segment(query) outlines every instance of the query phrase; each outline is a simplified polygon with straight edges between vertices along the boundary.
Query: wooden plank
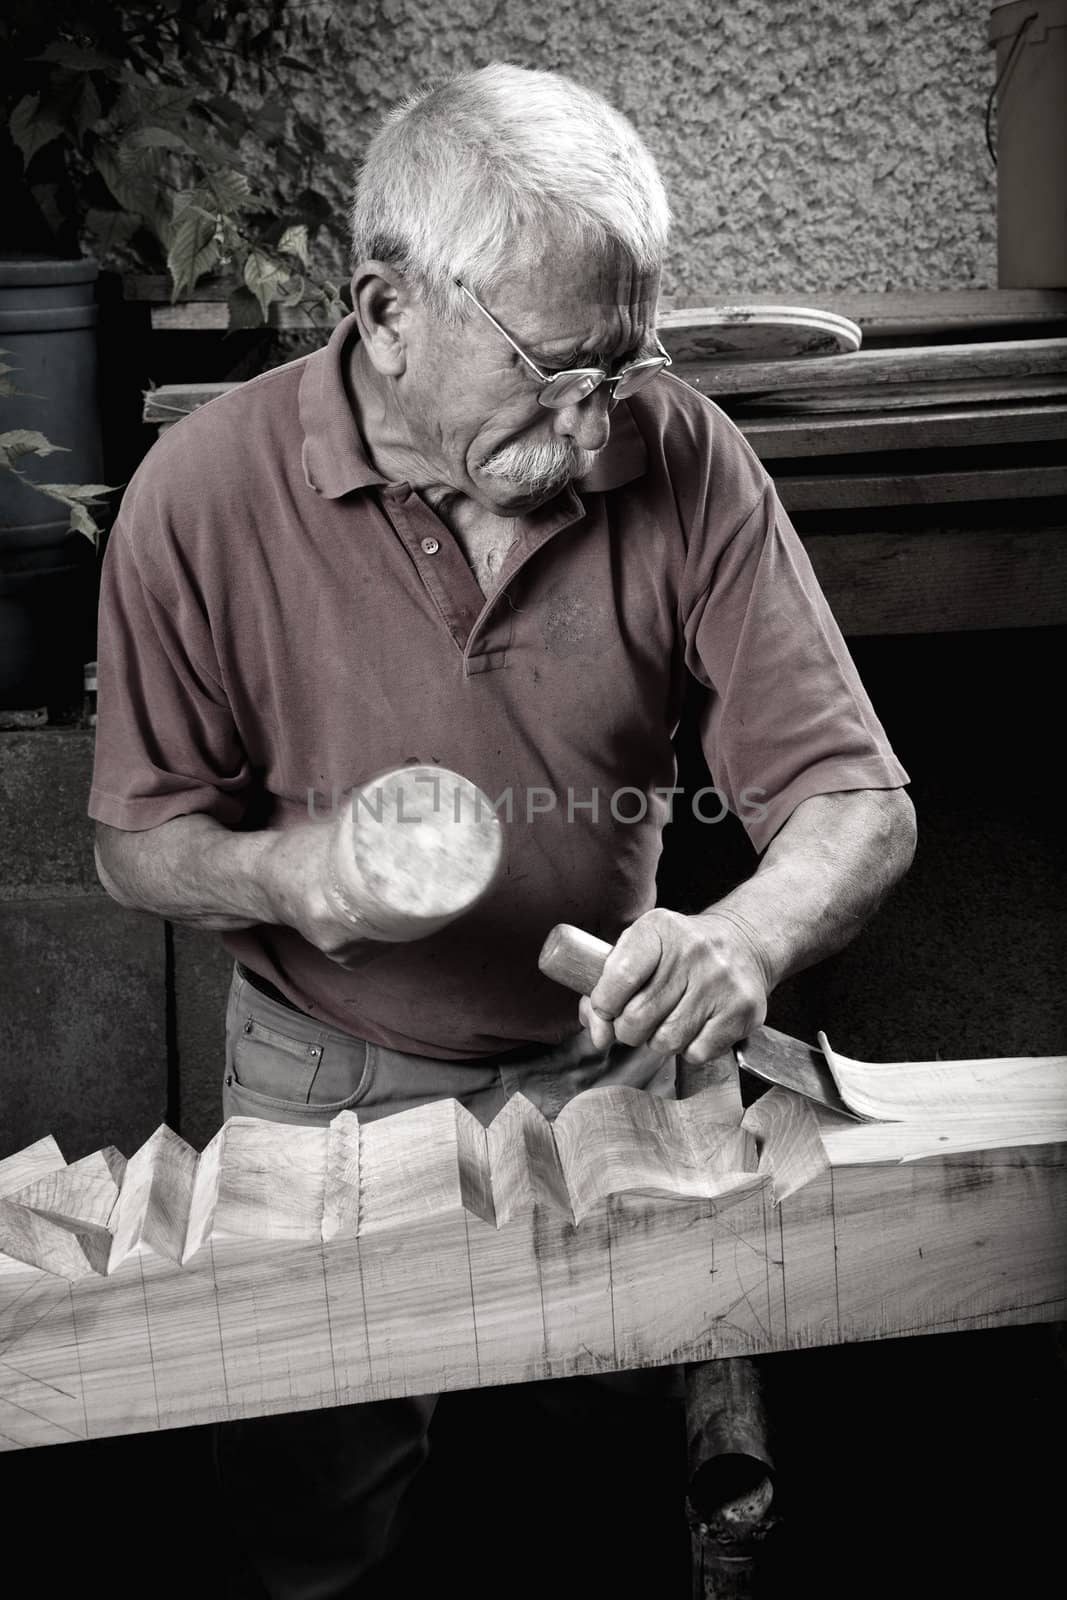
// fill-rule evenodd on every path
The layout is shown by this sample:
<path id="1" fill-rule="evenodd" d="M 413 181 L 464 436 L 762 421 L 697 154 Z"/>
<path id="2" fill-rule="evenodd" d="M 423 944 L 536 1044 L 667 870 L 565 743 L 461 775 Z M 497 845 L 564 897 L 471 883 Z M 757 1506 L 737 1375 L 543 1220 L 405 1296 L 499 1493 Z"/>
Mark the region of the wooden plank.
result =
<path id="1" fill-rule="evenodd" d="M 80 1375 L 84 1400 L 86 1433 L 90 1438 L 128 1432 L 151 1431 L 161 1426 L 143 1277 L 139 1258 L 131 1256 L 109 1276 L 88 1276 L 72 1284 L 74 1347 L 66 1357 L 59 1385 L 69 1379 L 72 1366 Z M 37 1353 L 39 1329 L 22 1342 L 31 1355 Z"/>
<path id="2" fill-rule="evenodd" d="M 9 1324 L 0 1357 L 0 1388 L 8 1405 L 59 1430 L 59 1438 L 47 1442 L 62 1442 L 89 1436 L 76 1335 L 74 1330 L 72 1285 L 42 1272 L 34 1275 L 43 1282 L 29 1284 L 19 1303 L 20 1316 L 16 1327 Z"/>
<path id="3" fill-rule="evenodd" d="M 920 506 L 979 501 L 1033 499 L 1067 494 L 1067 466 L 1045 464 L 1010 468 L 977 468 L 971 471 L 919 472 L 903 474 L 829 474 L 825 476 L 775 476 L 775 485 L 785 507 L 791 512 L 916 505 Z"/>
<path id="4" fill-rule="evenodd" d="M 882 386 L 891 390 L 897 386 L 965 381 L 971 383 L 1009 379 L 1067 375 L 1067 337 L 859 351 L 837 356 L 781 362 L 695 362 L 676 365 L 677 375 L 709 395 L 780 393 L 809 390 L 824 393 L 840 393 L 861 387 Z"/>
<path id="5" fill-rule="evenodd" d="M 845 317 L 859 324 L 866 338 L 917 337 L 934 334 L 979 332 L 986 328 L 1067 324 L 1067 290 L 1018 290 L 989 288 L 955 291 L 929 291 L 923 290 L 863 293 L 790 291 L 771 295 L 730 294 L 709 296 L 704 306 L 740 302 L 753 305 L 780 304 L 796 300 Z M 689 308 L 671 308 L 679 318 Z"/>
<path id="6" fill-rule="evenodd" d="M 486 1145 L 496 1227 L 468 1225 L 468 1245 L 480 1374 L 484 1383 L 501 1381 L 518 1366 L 530 1380 L 544 1371 L 547 1355 L 544 1301 L 540 1276 L 537 1236 L 540 1216 L 545 1212 L 570 1221 L 569 1204 L 550 1125 L 542 1113 L 520 1094 L 509 1100 L 487 1131 Z M 508 1283 L 524 1286 L 514 1297 L 502 1292 Z"/>
<path id="7" fill-rule="evenodd" d="M 944 407 L 878 416 L 847 413 L 816 415 L 761 417 L 739 416 L 735 422 L 762 460 L 888 451 L 987 446 L 1001 444 L 1067 440 L 1067 404 L 1054 402 L 1035 405 L 1008 405 L 972 409 Z"/>
<path id="8" fill-rule="evenodd" d="M 867 338 L 914 337 L 943 332 L 976 332 L 986 328 L 1046 324 L 1054 326 L 1067 323 L 1067 290 L 1018 290 L 989 288 L 957 291 L 907 291 L 849 294 L 830 294 L 822 297 L 828 309 L 858 322 Z"/>
<path id="9" fill-rule="evenodd" d="M 938 1171 L 923 1161 L 883 1168 L 876 1188 L 865 1182 L 862 1167 L 833 1169 L 838 1314 L 840 1339 L 877 1337 L 892 1328 L 892 1336 L 936 1331 L 947 1302 L 953 1304 L 952 1318 L 973 1327 L 1008 1325 L 1063 1302 L 1063 1269 L 1044 1250 L 1040 1241 L 1066 1225 L 1062 1201 L 1035 1176 L 1057 1158 L 1044 1149 L 988 1151 L 943 1160 Z M 991 1209 L 972 1205 L 974 1195 L 995 1186 L 1001 1202 Z M 879 1233 L 877 1256 L 870 1251 L 873 1229 Z M 1008 1296 L 1002 1290 L 1009 1280 L 1017 1286 Z"/>
<path id="10" fill-rule="evenodd" d="M 229 312 L 226 303 L 205 300 L 181 302 L 173 305 L 151 305 L 150 319 L 152 331 L 169 332 L 173 331 L 226 332 L 229 328 Z M 256 332 L 277 329 L 288 331 L 319 331 L 326 338 L 332 329 L 333 323 L 314 318 L 307 312 L 274 304 L 270 307 L 267 322 L 242 331 Z"/>
<path id="11" fill-rule="evenodd" d="M 348 1113 L 329 1132 L 233 1119 L 200 1159 L 207 1177 L 183 1188 L 147 1183 L 145 1169 L 177 1160 L 171 1135 L 128 1164 L 146 1220 L 140 1243 L 119 1264 L 100 1268 L 33 1305 L 42 1270 L 10 1263 L 2 1270 L 31 1309 L 12 1321 L 0 1360 L 0 1449 L 575 1372 L 689 1361 L 830 1343 L 1061 1317 L 1067 1304 L 1067 1269 L 1062 1250 L 1067 1145 L 1031 1143 L 898 1165 L 879 1158 L 887 1124 L 851 1124 L 845 1160 L 823 1128 L 812 1180 L 775 1208 L 771 1193 L 778 1135 L 764 1130 L 759 1162 L 735 1101 L 712 1089 L 678 1103 L 610 1087 L 575 1098 L 552 1126 L 531 1107 L 510 1106 L 495 1140 L 449 1101 L 362 1126 Z M 1026 1111 L 1025 1139 L 1061 1138 L 1067 1101 L 1064 1074 L 1046 1059 L 984 1063 L 982 1115 L 946 1104 L 952 1138 L 988 1138 L 1000 1101 L 1006 1131 Z M 154 1230 L 175 1257 L 185 1237 L 187 1266 L 152 1251 L 144 1236 Z M 806 1101 L 796 1116 L 769 1120 L 781 1130 L 812 1118 Z M 150 1213 L 187 1205 L 167 1230 Z"/>
<path id="12" fill-rule="evenodd" d="M 166 274 L 124 274 L 123 293 L 126 300 L 149 305 L 153 331 L 226 331 L 229 326 L 228 296 L 232 286 L 223 282 L 201 281 L 196 287 L 195 298 L 172 302 L 172 282 Z M 286 329 L 323 329 L 323 321 L 312 318 L 306 311 L 273 305 L 270 309 L 269 323 L 262 325 Z"/>
<path id="13" fill-rule="evenodd" d="M 988 288 L 943 291 L 919 290 L 855 293 L 832 291 L 798 291 L 792 288 L 775 293 L 753 295 L 742 289 L 709 295 L 700 308 L 669 307 L 676 316 L 718 304 L 781 305 L 795 303 L 810 304 L 858 323 L 869 336 L 890 336 L 997 326 L 1067 323 L 1067 291 L 1048 289 L 1025 290 Z M 125 299 L 169 307 L 173 285 L 166 274 L 125 274 L 122 281 Z M 208 280 L 197 285 L 195 304 L 225 303 L 230 286 Z"/>
<path id="14" fill-rule="evenodd" d="M 146 423 L 168 426 L 210 400 L 240 386 L 237 382 L 215 382 L 165 385 L 146 391 L 143 397 L 142 420 Z"/>
<path id="15" fill-rule="evenodd" d="M 864 412 L 886 413 L 962 405 L 985 408 L 1011 402 L 1057 401 L 1067 394 L 1067 375 L 1049 372 L 1045 374 L 930 382 L 858 384 L 837 390 L 784 388 L 779 392 L 764 392 L 757 396 L 719 397 L 736 421 L 750 414 L 764 415 L 778 413 L 795 415 Z M 685 380 L 684 370 L 677 375 Z"/>
<path id="16" fill-rule="evenodd" d="M 1028 303 L 1021 291 L 1001 307 L 936 306 L 919 303 L 911 309 L 905 304 L 871 307 L 866 297 L 815 296 L 819 310 L 858 324 L 867 340 L 926 337 L 942 334 L 972 335 L 1000 328 L 1050 326 L 1061 327 L 1067 320 L 1063 304 L 1067 298 L 1056 291 L 1036 292 Z M 226 302 L 205 297 L 173 304 L 151 303 L 149 312 L 152 331 L 196 331 L 226 332 L 229 328 L 229 314 Z M 284 330 L 329 332 L 333 325 L 298 308 L 288 308 L 275 304 L 270 307 L 268 322 L 261 326 Z M 676 308 L 664 313 L 662 321 L 676 330 L 689 326 L 691 312 L 711 313 L 715 307 L 698 308 Z M 789 303 L 780 296 L 769 299 L 757 297 L 736 297 L 720 302 L 724 305 L 768 306 Z M 800 297 L 806 306 L 812 297 Z"/>
<path id="17" fill-rule="evenodd" d="M 160 1428 L 192 1425 L 228 1415 L 229 1404 L 215 1264 L 210 1250 L 202 1252 L 180 1272 L 173 1271 L 174 1262 L 145 1249 L 139 1255 L 144 1289 Z"/>
<path id="18" fill-rule="evenodd" d="M 1067 528 L 1029 529 L 942 529 L 924 532 L 876 532 L 802 535 L 804 544 L 843 633 L 853 636 L 1048 626 L 1067 623 Z"/>
<path id="19" fill-rule="evenodd" d="M 734 421 L 763 460 L 901 449 L 925 449 L 1067 439 L 1067 404 L 1052 401 L 1043 404 L 1002 405 L 985 408 L 945 407 L 883 415 L 845 414 L 768 417 L 737 416 Z M 163 429 L 208 401 L 240 386 L 235 382 L 165 385 L 144 393 L 142 419 Z"/>

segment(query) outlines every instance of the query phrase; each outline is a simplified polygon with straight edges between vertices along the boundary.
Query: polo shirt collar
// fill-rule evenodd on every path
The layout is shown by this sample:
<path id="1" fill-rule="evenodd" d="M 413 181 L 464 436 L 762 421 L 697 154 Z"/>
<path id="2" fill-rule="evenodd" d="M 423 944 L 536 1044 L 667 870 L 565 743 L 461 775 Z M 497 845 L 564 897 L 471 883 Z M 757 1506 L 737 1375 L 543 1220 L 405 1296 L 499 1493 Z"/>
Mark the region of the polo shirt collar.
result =
<path id="1" fill-rule="evenodd" d="M 304 476 L 309 486 L 328 499 L 338 498 L 358 489 L 386 485 L 387 480 L 370 465 L 347 392 L 344 377 L 351 343 L 358 335 L 356 316 L 352 312 L 339 323 L 326 346 L 308 357 L 299 387 L 299 413 L 304 435 L 302 454 Z M 622 401 L 611 413 L 611 437 L 589 473 L 573 485 L 579 492 L 596 493 L 614 490 L 643 475 L 647 461 L 646 446 L 626 401 Z"/>
<path id="2" fill-rule="evenodd" d="M 338 498 L 352 491 L 387 483 L 367 459 L 366 449 L 347 393 L 345 375 L 351 344 L 358 335 L 356 313 L 350 313 L 337 325 L 327 345 L 308 357 L 299 387 L 299 415 L 304 434 L 302 457 L 304 476 L 309 486 L 328 499 Z"/>

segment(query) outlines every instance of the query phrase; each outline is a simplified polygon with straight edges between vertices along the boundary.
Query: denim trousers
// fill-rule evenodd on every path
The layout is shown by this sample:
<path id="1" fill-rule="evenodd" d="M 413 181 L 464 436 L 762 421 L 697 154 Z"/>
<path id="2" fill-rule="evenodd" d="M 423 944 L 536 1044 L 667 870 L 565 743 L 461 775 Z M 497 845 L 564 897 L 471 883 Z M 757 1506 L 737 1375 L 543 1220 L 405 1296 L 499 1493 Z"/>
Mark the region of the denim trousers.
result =
<path id="1" fill-rule="evenodd" d="M 248 1560 L 271 1600 L 335 1600 L 375 1593 L 374 1575 L 396 1541 L 402 1500 L 429 1453 L 428 1433 L 438 1396 L 428 1395 L 225 1423 L 216 1429 L 215 1456 L 224 1505 Z M 365 1122 L 439 1099 L 455 1098 L 486 1126 L 513 1094 L 521 1092 L 552 1120 L 570 1098 L 596 1083 L 627 1085 L 671 1097 L 675 1092 L 675 1058 L 658 1055 L 643 1046 L 596 1050 L 583 1030 L 557 1046 L 530 1045 L 487 1060 L 446 1061 L 403 1053 L 364 1041 L 276 1002 L 251 985 L 235 967 L 227 1009 L 223 1116 L 252 1116 L 300 1126 L 326 1126 L 339 1111 L 350 1108 Z M 530 1386 L 563 1406 L 593 1381 L 621 1407 L 629 1397 L 680 1408 L 680 1382 L 673 1368 L 634 1374 L 609 1374 L 602 1380 L 571 1379 Z"/>

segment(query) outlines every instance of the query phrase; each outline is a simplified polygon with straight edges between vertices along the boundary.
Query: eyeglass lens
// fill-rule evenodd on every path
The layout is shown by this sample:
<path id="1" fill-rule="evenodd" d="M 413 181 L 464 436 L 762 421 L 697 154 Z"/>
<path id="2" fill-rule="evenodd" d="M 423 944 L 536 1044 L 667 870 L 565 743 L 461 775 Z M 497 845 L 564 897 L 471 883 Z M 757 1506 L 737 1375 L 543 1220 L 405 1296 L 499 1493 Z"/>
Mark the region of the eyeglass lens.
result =
<path id="1" fill-rule="evenodd" d="M 572 372 L 560 373 L 550 380 L 538 396 L 540 404 L 554 408 L 562 408 L 579 403 L 590 395 L 606 378 L 595 369 L 577 369 Z M 639 363 L 613 381 L 613 395 L 620 398 L 636 392 L 660 372 L 667 364 L 663 358 L 651 358 L 646 362 Z"/>

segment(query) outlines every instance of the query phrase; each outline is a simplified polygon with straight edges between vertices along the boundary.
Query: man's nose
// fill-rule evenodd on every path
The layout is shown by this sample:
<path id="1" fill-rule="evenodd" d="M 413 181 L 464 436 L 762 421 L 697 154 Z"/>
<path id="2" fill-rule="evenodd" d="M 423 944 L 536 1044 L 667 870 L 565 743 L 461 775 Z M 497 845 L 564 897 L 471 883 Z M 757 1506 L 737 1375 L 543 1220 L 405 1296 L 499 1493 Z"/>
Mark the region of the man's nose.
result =
<path id="1" fill-rule="evenodd" d="M 570 438 L 579 448 L 593 452 L 599 451 L 607 444 L 610 432 L 609 392 L 606 384 L 602 384 L 583 401 L 554 411 L 554 433 L 557 438 Z"/>

